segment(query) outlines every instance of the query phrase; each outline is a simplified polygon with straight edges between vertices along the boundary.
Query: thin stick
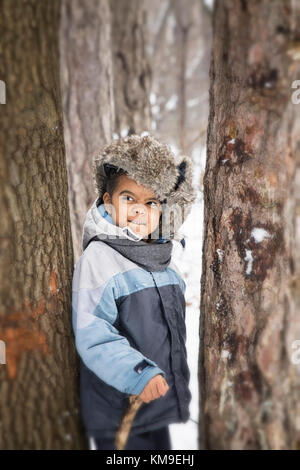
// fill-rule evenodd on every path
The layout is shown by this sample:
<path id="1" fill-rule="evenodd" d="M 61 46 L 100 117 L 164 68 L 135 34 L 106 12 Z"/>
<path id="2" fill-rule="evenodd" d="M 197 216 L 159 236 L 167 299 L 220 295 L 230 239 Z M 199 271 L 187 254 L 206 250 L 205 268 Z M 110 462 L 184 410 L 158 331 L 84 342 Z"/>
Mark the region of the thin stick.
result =
<path id="1" fill-rule="evenodd" d="M 129 395 L 129 406 L 125 412 L 118 428 L 115 437 L 115 444 L 116 450 L 124 450 L 126 445 L 132 424 L 134 418 L 140 406 L 144 403 L 142 399 L 137 395 Z M 164 377 L 163 378 L 166 385 L 167 383 Z"/>
<path id="2" fill-rule="evenodd" d="M 117 450 L 124 450 L 126 445 L 133 420 L 138 410 L 144 401 L 137 395 L 131 395 L 129 398 L 129 406 L 125 412 L 117 431 L 115 437 L 115 446 Z"/>

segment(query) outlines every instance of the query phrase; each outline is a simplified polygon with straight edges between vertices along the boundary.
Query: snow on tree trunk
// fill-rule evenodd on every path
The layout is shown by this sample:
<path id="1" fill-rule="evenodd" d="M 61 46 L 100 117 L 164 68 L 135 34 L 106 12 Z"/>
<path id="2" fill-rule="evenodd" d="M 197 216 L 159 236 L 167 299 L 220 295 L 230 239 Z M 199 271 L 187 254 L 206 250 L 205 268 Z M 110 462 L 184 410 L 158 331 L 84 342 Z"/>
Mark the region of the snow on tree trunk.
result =
<path id="1" fill-rule="evenodd" d="M 207 161 L 204 182 L 204 237 L 201 288 L 200 353 L 199 362 L 200 390 L 200 449 L 300 449 L 300 381 L 299 366 L 293 360 L 293 342 L 300 339 L 300 318 L 297 310 L 294 278 L 296 197 L 295 193 L 296 153 L 299 149 L 299 109 L 291 100 L 293 80 L 300 78 L 299 61 L 294 53 L 300 37 L 299 24 L 294 22 L 291 2 L 282 0 L 267 1 L 225 0 L 216 2 L 213 21 L 214 35 L 210 72 L 210 111 L 207 144 Z"/>
<path id="2" fill-rule="evenodd" d="M 0 200 L 1 219 L 0 236 L 0 297 L 0 339 L 5 348 L 5 357 L 0 360 L 0 446 L 1 450 L 24 449 L 71 449 L 88 448 L 79 417 L 77 362 L 71 323 L 71 284 L 73 265 L 73 256 L 68 199 L 67 173 L 64 147 L 58 61 L 59 56 L 58 35 L 60 4 L 59 0 L 45 1 L 33 0 L 29 2 L 4 0 L 0 4 L 1 49 L 0 75 L 6 86 L 6 104 L 1 105 L 0 143 L 1 147 L 0 164 L 1 171 Z"/>

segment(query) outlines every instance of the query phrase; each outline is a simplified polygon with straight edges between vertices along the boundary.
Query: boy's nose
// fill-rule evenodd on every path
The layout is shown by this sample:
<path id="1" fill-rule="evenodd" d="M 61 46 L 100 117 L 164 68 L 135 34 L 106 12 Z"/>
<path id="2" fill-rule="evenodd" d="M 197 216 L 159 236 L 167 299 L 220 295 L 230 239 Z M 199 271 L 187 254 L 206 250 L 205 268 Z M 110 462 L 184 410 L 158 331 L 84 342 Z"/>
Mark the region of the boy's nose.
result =
<path id="1" fill-rule="evenodd" d="M 139 205 L 131 208 L 132 209 L 130 213 L 131 214 L 128 214 L 130 221 L 133 221 L 141 223 L 146 223 L 145 217 L 147 213 L 146 210 L 146 209 L 143 205 Z"/>
<path id="2" fill-rule="evenodd" d="M 138 214 L 138 213 L 142 215 L 143 214 L 145 214 L 145 208 L 143 204 L 141 204 L 137 206 L 134 206 L 133 211 L 133 213 Z"/>

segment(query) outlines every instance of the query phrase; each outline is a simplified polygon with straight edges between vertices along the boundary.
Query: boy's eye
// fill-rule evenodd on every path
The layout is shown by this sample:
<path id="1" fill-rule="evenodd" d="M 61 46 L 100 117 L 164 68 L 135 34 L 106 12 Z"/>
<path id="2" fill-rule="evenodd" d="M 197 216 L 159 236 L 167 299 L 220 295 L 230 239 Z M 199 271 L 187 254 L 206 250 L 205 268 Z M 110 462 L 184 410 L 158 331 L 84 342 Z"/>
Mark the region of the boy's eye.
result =
<path id="1" fill-rule="evenodd" d="M 128 198 L 132 199 L 131 200 L 134 198 L 130 197 L 132 196 L 126 195 L 122 197 L 122 199 L 127 201 L 129 200 Z M 154 201 L 150 201 L 146 204 L 154 204 L 154 207 L 158 207 L 158 203 Z"/>
<path id="2" fill-rule="evenodd" d="M 157 208 L 158 206 L 158 205 L 155 201 L 151 201 L 147 203 L 150 204 L 154 204 Z"/>

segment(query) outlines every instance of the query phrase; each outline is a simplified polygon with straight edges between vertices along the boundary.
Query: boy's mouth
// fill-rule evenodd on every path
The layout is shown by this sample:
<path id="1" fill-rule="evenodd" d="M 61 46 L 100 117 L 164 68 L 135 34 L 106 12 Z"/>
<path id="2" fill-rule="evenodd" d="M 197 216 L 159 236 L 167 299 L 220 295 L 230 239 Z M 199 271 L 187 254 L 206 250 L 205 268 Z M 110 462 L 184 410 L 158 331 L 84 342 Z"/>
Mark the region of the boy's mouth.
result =
<path id="1" fill-rule="evenodd" d="M 129 222 L 137 225 L 146 225 L 146 223 L 144 223 L 136 219 L 134 220 L 129 220 Z"/>

